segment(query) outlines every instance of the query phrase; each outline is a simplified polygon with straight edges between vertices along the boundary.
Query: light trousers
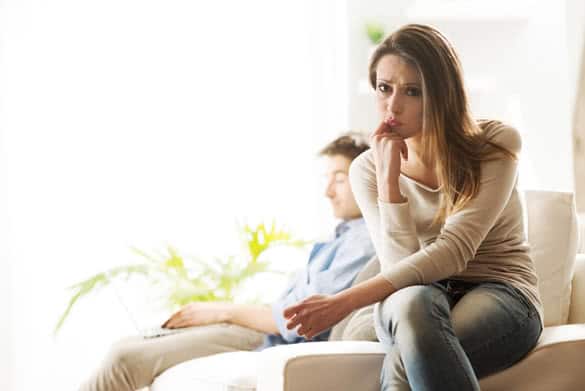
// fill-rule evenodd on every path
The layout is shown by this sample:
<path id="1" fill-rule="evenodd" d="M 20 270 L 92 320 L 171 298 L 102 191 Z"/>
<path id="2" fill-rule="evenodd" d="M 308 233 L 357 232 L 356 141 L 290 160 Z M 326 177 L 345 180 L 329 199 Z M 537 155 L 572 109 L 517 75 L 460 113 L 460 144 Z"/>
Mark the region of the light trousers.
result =
<path id="1" fill-rule="evenodd" d="M 253 350 L 262 345 L 265 334 L 254 330 L 231 324 L 218 324 L 207 326 L 203 326 L 179 333 L 161 337 L 145 339 L 139 336 L 125 338 L 114 344 L 102 364 L 92 376 L 81 386 L 80 391 L 134 391 L 151 385 L 155 378 L 167 369 L 177 364 L 192 359 L 225 352 L 244 350 L 245 351 Z"/>

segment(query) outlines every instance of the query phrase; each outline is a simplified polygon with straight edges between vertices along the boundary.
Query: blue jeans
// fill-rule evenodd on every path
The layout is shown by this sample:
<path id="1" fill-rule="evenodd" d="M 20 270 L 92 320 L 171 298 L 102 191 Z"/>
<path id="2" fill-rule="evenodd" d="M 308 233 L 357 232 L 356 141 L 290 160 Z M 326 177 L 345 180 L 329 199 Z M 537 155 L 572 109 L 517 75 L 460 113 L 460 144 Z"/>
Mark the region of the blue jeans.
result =
<path id="1" fill-rule="evenodd" d="M 534 348 L 542 330 L 540 318 L 532 304 L 516 289 L 504 283 L 486 282 L 477 284 L 451 280 L 444 280 L 433 284 L 412 286 L 399 290 L 377 305 L 374 312 L 376 333 L 379 339 L 388 349 L 382 370 L 381 379 L 382 390 L 420 390 L 463 391 L 480 389 L 478 379 L 509 367 L 521 359 Z"/>

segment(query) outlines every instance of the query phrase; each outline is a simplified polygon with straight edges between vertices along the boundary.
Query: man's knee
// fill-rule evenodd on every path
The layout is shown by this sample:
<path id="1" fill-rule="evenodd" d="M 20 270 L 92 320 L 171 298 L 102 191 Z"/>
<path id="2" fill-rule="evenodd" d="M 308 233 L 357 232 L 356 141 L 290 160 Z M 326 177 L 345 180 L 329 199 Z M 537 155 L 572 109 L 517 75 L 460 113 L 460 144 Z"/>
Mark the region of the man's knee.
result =
<path id="1" fill-rule="evenodd" d="M 126 338 L 111 345 L 109 350 L 101 364 L 87 380 L 80 386 L 79 391 L 92 391 L 113 390 L 128 391 L 135 390 L 143 386 L 141 378 L 137 373 L 139 367 L 143 364 L 140 353 L 141 349 L 141 340 L 134 340 L 131 338 Z"/>
<path id="2" fill-rule="evenodd" d="M 347 324 L 342 334 L 342 340 L 354 340 L 377 341 L 376 333 L 374 327 L 374 318 L 373 314 L 374 304 L 366 307 L 362 308 L 355 312 L 355 313 Z"/>
<path id="3" fill-rule="evenodd" d="M 124 339 L 112 344 L 107 354 L 105 360 L 105 366 L 112 369 L 121 370 L 127 373 L 132 373 L 134 368 L 140 360 L 140 356 L 144 354 L 144 347 L 139 342 L 132 339 Z"/>

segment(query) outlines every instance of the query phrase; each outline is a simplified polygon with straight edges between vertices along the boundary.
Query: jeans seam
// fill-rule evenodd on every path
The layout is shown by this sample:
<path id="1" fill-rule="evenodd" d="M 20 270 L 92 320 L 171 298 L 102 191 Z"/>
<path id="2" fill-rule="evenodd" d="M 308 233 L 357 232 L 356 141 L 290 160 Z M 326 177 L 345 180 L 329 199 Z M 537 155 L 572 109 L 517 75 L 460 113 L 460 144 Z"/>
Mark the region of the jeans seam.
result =
<path id="1" fill-rule="evenodd" d="M 437 307 L 436 302 L 436 298 L 444 293 L 440 291 L 433 294 L 432 301 L 431 300 L 432 308 L 431 315 L 438 320 L 441 330 L 441 336 L 449 347 L 452 354 L 455 358 L 461 368 L 463 368 L 463 364 L 456 353 L 455 348 L 448 337 L 446 336 L 446 332 L 447 328 L 444 323 L 445 319 L 435 314 L 435 310 Z M 473 382 L 469 375 L 464 369 L 463 371 L 471 389 L 473 389 Z M 463 350 L 463 354 L 467 354 L 464 352 Z"/>

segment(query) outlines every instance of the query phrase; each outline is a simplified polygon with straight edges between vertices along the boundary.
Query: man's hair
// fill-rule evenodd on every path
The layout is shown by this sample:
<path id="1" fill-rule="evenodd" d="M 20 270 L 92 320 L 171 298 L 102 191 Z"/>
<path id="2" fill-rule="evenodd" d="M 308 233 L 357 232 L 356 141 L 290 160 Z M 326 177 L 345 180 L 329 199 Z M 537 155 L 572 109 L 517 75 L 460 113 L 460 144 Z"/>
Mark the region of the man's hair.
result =
<path id="1" fill-rule="evenodd" d="M 322 149 L 319 152 L 318 156 L 329 156 L 340 155 L 345 157 L 352 161 L 363 152 L 369 149 L 369 144 L 367 135 L 364 133 L 355 131 L 351 131 L 343 134 L 328 144 Z"/>

